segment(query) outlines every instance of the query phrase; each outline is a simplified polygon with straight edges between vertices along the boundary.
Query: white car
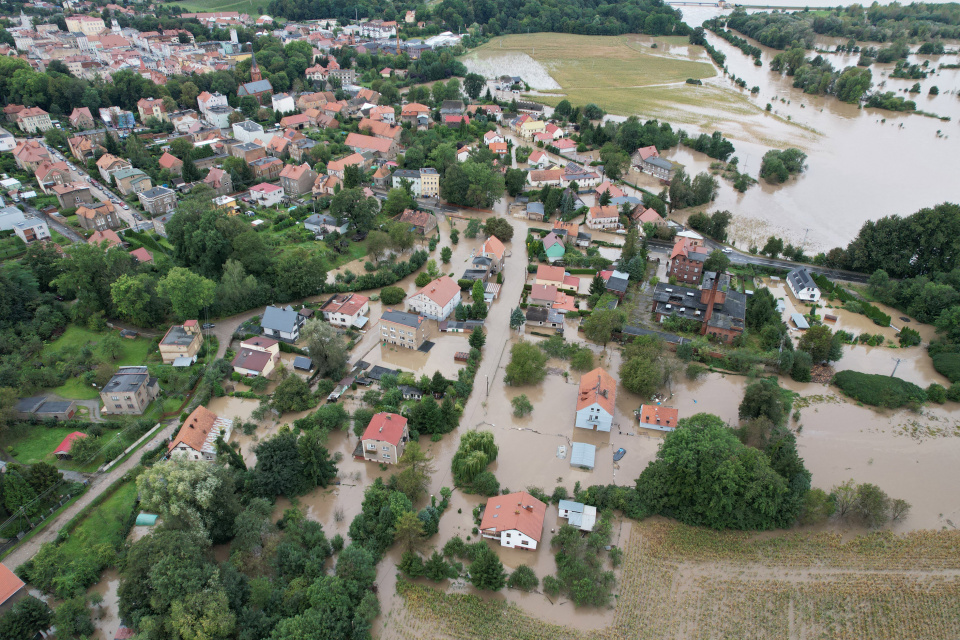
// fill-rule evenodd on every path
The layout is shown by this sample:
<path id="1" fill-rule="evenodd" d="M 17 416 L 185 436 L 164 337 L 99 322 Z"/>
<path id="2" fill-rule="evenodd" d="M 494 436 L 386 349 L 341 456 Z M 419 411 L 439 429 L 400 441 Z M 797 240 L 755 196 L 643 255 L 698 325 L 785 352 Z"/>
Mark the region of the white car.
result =
<path id="1" fill-rule="evenodd" d="M 726 247 L 722 249 L 722 251 L 723 253 L 728 254 L 732 253 L 733 250 L 731 248 L 727 247 Z"/>
<path id="2" fill-rule="evenodd" d="M 125 204 L 121 207 L 125 210 L 129 210 L 129 206 Z"/>

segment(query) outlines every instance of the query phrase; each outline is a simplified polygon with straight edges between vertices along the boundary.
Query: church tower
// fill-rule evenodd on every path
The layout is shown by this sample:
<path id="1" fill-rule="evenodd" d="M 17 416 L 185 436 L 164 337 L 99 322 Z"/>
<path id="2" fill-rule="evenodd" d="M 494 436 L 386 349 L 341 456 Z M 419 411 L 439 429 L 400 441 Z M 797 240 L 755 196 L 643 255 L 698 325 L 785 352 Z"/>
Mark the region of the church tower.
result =
<path id="1" fill-rule="evenodd" d="M 259 67 L 256 61 L 255 54 L 252 54 L 252 63 L 250 72 L 251 74 L 251 82 L 254 82 L 262 80 L 262 75 Z"/>

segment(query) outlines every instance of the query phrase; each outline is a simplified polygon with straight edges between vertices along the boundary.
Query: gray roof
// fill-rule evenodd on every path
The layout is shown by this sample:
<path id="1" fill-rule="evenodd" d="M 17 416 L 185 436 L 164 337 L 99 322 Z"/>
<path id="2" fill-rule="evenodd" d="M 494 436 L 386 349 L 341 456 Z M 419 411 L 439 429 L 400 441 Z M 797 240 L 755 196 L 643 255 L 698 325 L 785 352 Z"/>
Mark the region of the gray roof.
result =
<path id="1" fill-rule="evenodd" d="M 45 401 L 36 409 L 36 413 L 41 414 L 46 414 L 65 413 L 75 404 L 72 401 Z"/>
<path id="2" fill-rule="evenodd" d="M 0 209 L 0 230 L 5 231 L 12 230 L 16 224 L 25 220 L 24 213 L 15 206 L 8 206 Z"/>
<path id="3" fill-rule="evenodd" d="M 545 213 L 543 203 L 539 202 L 528 202 L 526 209 L 527 213 L 536 213 L 541 215 Z"/>
<path id="4" fill-rule="evenodd" d="M 596 446 L 590 444 L 575 442 L 572 444 L 571 461 L 571 465 L 593 469 L 595 465 Z"/>
<path id="5" fill-rule="evenodd" d="M 654 290 L 653 298 L 656 303 L 656 313 L 666 315 L 674 315 L 702 322 L 708 306 L 701 301 L 701 290 L 665 283 L 659 283 Z M 726 293 L 724 302 L 719 308 L 715 306 L 708 325 L 712 327 L 730 329 L 743 329 L 746 305 L 746 294 L 729 289 L 729 276 L 723 273 L 718 290 Z M 710 289 L 716 272 L 705 272 L 703 289 Z"/>
<path id="6" fill-rule="evenodd" d="M 466 108 L 463 102 L 459 100 L 444 100 L 441 106 L 441 113 L 451 112 L 454 111 L 460 113 Z"/>
<path id="7" fill-rule="evenodd" d="M 483 256 L 478 256 L 473 259 L 472 264 L 479 265 L 490 266 L 493 262 L 491 258 Z"/>
<path id="8" fill-rule="evenodd" d="M 642 203 L 641 200 L 633 196 L 622 196 L 620 197 L 611 198 L 611 199 L 609 204 L 615 206 L 619 207 L 623 204 L 637 205 Z"/>
<path id="9" fill-rule="evenodd" d="M 103 392 L 108 393 L 127 393 L 136 391 L 142 385 L 149 380 L 149 376 L 147 367 L 129 366 L 131 367 L 121 367 L 118 371 L 103 388 Z"/>
<path id="10" fill-rule="evenodd" d="M 466 269 L 463 274 L 461 279 L 466 280 L 481 280 L 487 275 L 488 271 L 483 269 Z"/>
<path id="11" fill-rule="evenodd" d="M 282 308 L 272 306 L 267 306 L 264 312 L 261 322 L 261 327 L 283 332 L 292 333 L 298 325 L 298 313 L 290 306 Z"/>
<path id="12" fill-rule="evenodd" d="M 175 326 L 172 326 L 161 342 L 162 345 L 190 346 L 195 338 L 195 334 L 188 333 L 180 324 Z"/>
<path id="13" fill-rule="evenodd" d="M 238 88 L 238 95 L 242 96 L 255 94 L 268 91 L 272 91 L 272 86 L 268 80 L 262 80 L 243 84 Z"/>
<path id="14" fill-rule="evenodd" d="M 628 286 L 628 277 L 624 274 L 615 271 L 608 279 L 606 286 L 607 290 L 615 291 L 621 293 L 625 293 Z"/>
<path id="15" fill-rule="evenodd" d="M 295 356 L 293 364 L 294 368 L 308 371 L 312 369 L 312 362 L 309 358 L 302 356 Z"/>
<path id="16" fill-rule="evenodd" d="M 795 269 L 794 269 L 787 274 L 787 279 L 794 289 L 799 290 L 810 288 L 817 288 L 816 284 L 809 272 L 805 267 L 800 267 Z"/>
<path id="17" fill-rule="evenodd" d="M 398 385 L 398 387 L 404 397 L 413 396 L 422 396 L 422 393 L 419 388 L 408 385 Z"/>
<path id="18" fill-rule="evenodd" d="M 166 195 L 175 193 L 173 190 L 162 186 L 157 186 L 139 193 L 140 197 L 148 199 L 155 199 Z"/>
<path id="19" fill-rule="evenodd" d="M 233 149 L 238 149 L 245 152 L 262 148 L 261 146 L 255 143 L 251 142 L 245 142 L 234 145 Z"/>
<path id="20" fill-rule="evenodd" d="M 326 214 L 313 214 L 304 221 L 304 225 L 318 226 L 329 225 L 337 227 L 342 226 L 337 221 L 337 219 Z"/>
<path id="21" fill-rule="evenodd" d="M 32 413 L 38 409 L 42 405 L 45 400 L 45 396 L 35 396 L 26 398 L 17 400 L 16 411 L 23 413 Z"/>
<path id="22" fill-rule="evenodd" d="M 398 179 L 410 179 L 412 180 L 420 178 L 420 171 L 411 170 L 403 169 L 397 169 L 391 176 Z"/>
<path id="23" fill-rule="evenodd" d="M 674 166 L 670 162 L 658 157 L 652 157 L 645 160 L 644 159 L 644 163 L 654 165 L 654 166 L 668 170 L 672 170 Z"/>
<path id="24" fill-rule="evenodd" d="M 791 313 L 791 319 L 794 323 L 798 329 L 809 329 L 809 325 L 803 315 L 799 313 Z"/>
<path id="25" fill-rule="evenodd" d="M 527 310 L 526 315 L 526 320 L 534 322 L 546 322 L 558 324 L 562 326 L 565 319 L 562 313 L 554 309 L 540 306 L 531 305 Z"/>
<path id="26" fill-rule="evenodd" d="M 257 123 L 249 120 L 240 122 L 236 123 L 235 122 L 234 126 L 247 131 L 252 132 L 258 132 L 263 131 L 263 127 Z"/>
<path id="27" fill-rule="evenodd" d="M 571 512 L 582 513 L 584 509 L 584 505 L 585 504 L 569 500 L 560 500 L 558 506 L 558 510 L 565 510 Z"/>
<path id="28" fill-rule="evenodd" d="M 424 318 L 416 314 L 392 310 L 388 310 L 382 314 L 382 320 L 401 324 L 415 328 L 418 328 L 424 322 Z"/>

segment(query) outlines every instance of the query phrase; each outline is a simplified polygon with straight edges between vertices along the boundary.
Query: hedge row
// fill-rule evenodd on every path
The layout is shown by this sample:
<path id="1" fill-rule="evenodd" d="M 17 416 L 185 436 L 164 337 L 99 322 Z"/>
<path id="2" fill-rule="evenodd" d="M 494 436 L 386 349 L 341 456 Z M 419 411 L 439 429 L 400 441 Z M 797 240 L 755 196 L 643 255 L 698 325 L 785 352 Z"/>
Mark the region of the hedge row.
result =
<path id="1" fill-rule="evenodd" d="M 870 374 L 849 370 L 839 371 L 834 377 L 832 382 L 846 395 L 865 404 L 881 407 L 896 408 L 909 404 L 922 404 L 927 398 L 925 391 L 919 386 L 896 377 L 876 374 Z"/>

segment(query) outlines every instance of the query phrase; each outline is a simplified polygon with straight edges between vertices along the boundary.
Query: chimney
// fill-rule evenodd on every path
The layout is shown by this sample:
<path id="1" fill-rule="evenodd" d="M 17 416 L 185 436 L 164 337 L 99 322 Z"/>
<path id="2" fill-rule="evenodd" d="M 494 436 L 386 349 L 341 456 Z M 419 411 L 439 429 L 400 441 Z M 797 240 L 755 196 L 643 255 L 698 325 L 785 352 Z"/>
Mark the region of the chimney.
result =
<path id="1" fill-rule="evenodd" d="M 718 288 L 722 272 L 716 272 L 712 286 L 708 293 L 706 302 L 707 308 L 705 312 L 703 322 L 700 331 L 700 335 L 706 335 L 709 321 L 712 316 L 714 308 L 714 304 L 717 297 Z"/>

